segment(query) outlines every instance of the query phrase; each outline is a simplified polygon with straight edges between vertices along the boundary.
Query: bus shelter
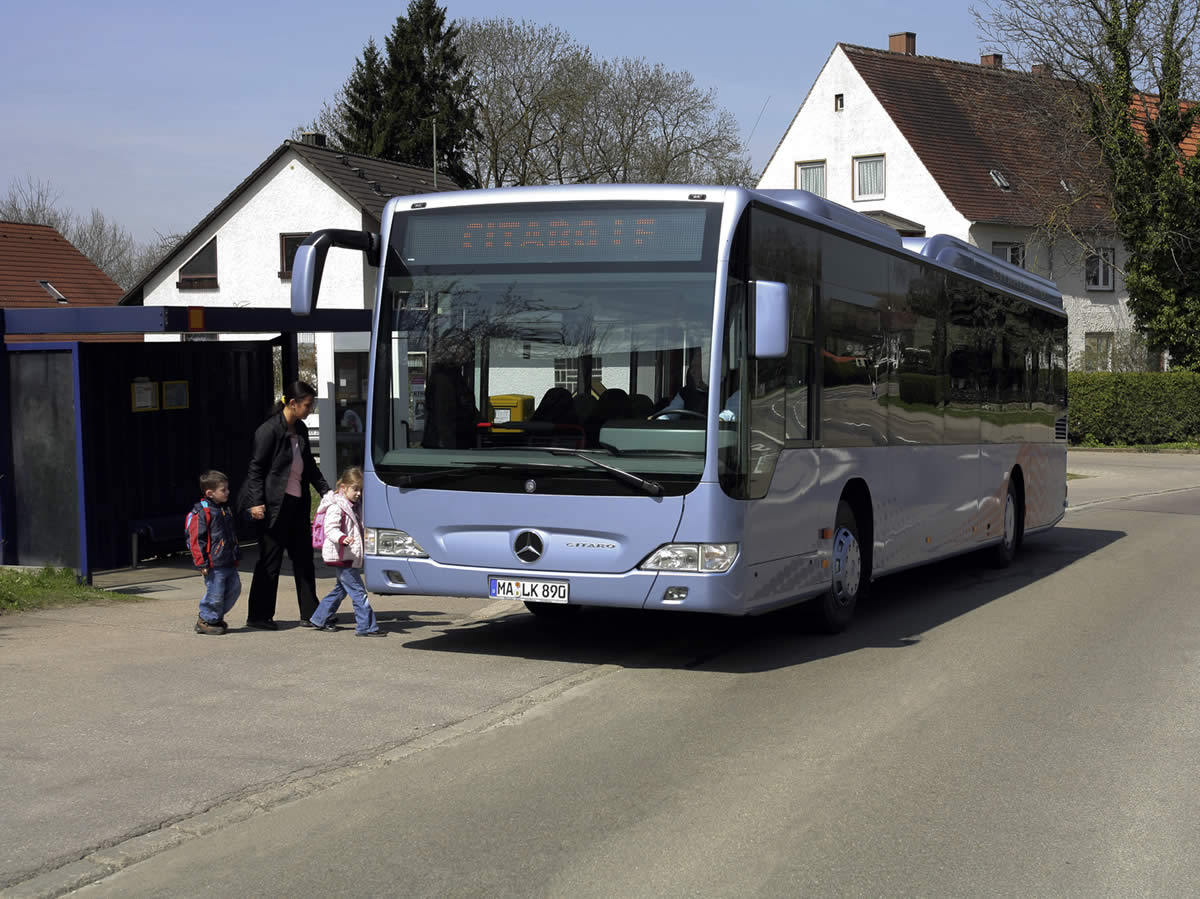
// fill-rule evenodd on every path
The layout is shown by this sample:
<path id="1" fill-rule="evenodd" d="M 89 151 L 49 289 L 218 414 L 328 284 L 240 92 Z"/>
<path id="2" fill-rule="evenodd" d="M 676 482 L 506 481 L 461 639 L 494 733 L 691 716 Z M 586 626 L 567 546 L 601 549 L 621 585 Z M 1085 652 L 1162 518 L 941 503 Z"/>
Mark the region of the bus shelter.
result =
<path id="1" fill-rule="evenodd" d="M 0 309 L 0 493 L 0 550 L 3 563 L 71 567 L 89 580 L 94 572 L 137 565 L 138 557 L 164 548 L 183 549 L 183 517 L 198 498 L 197 475 L 213 467 L 228 474 L 235 494 L 245 474 L 253 432 L 266 417 L 275 399 L 274 347 L 280 347 L 284 382 L 298 379 L 297 331 L 356 334 L 371 330 L 371 310 L 321 310 L 301 319 L 282 309 L 187 307 L 95 307 L 72 309 Z M 339 454 L 333 409 L 328 403 L 330 424 L 321 435 L 327 470 L 348 452 L 362 454 L 361 442 Z M 180 341 L 106 342 L 104 336 L 129 335 L 183 335 Z"/>

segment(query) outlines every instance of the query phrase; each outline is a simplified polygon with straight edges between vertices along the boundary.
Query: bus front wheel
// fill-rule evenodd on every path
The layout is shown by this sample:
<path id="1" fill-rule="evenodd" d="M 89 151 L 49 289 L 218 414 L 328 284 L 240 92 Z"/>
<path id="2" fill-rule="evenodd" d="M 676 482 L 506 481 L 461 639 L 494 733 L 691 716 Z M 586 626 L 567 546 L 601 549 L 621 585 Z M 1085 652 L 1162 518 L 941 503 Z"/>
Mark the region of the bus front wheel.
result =
<path id="1" fill-rule="evenodd" d="M 862 548 L 859 541 L 859 530 L 853 510 L 849 503 L 843 500 L 839 502 L 835 525 L 830 560 L 832 578 L 829 590 L 813 602 L 817 627 L 828 633 L 836 633 L 846 629 L 853 615 L 858 599 L 864 590 L 866 574 L 864 568 Z"/>

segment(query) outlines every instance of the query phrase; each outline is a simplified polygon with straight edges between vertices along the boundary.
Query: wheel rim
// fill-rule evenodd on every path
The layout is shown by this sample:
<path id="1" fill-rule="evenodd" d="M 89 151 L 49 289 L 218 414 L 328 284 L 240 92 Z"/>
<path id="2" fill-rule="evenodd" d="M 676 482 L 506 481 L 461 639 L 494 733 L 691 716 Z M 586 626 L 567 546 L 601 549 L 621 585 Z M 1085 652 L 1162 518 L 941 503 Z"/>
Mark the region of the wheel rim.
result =
<path id="1" fill-rule="evenodd" d="M 848 528 L 839 527 L 834 537 L 832 558 L 833 574 L 832 595 L 839 605 L 844 605 L 853 602 L 859 589 L 862 570 L 861 550 L 855 535 Z"/>
<path id="2" fill-rule="evenodd" d="M 1006 549 L 1010 549 L 1015 541 L 1016 521 L 1016 510 L 1014 498 L 1010 491 L 1006 496 L 1004 512 L 1004 528 L 1003 541 Z"/>

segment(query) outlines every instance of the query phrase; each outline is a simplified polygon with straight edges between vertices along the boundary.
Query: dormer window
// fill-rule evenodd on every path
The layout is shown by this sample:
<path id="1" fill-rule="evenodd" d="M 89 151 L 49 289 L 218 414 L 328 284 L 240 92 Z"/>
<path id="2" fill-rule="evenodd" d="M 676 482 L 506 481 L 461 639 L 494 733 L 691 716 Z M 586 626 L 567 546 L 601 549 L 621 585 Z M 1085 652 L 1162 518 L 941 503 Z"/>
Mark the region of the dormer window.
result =
<path id="1" fill-rule="evenodd" d="M 1011 191 L 1011 185 L 1003 173 L 997 169 L 992 169 L 989 173 L 995 184 L 1002 190 L 1007 191 Z"/>

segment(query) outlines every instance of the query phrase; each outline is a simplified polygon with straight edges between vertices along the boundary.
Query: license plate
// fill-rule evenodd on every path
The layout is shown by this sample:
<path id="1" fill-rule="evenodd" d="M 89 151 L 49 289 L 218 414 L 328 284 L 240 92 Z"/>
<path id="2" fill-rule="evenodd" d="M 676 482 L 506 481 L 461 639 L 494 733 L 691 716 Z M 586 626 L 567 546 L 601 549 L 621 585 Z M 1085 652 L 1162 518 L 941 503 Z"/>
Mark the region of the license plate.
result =
<path id="1" fill-rule="evenodd" d="M 535 580 L 489 577 L 489 593 L 491 598 L 522 600 L 556 603 L 567 603 L 569 599 L 569 583 L 565 581 Z"/>

